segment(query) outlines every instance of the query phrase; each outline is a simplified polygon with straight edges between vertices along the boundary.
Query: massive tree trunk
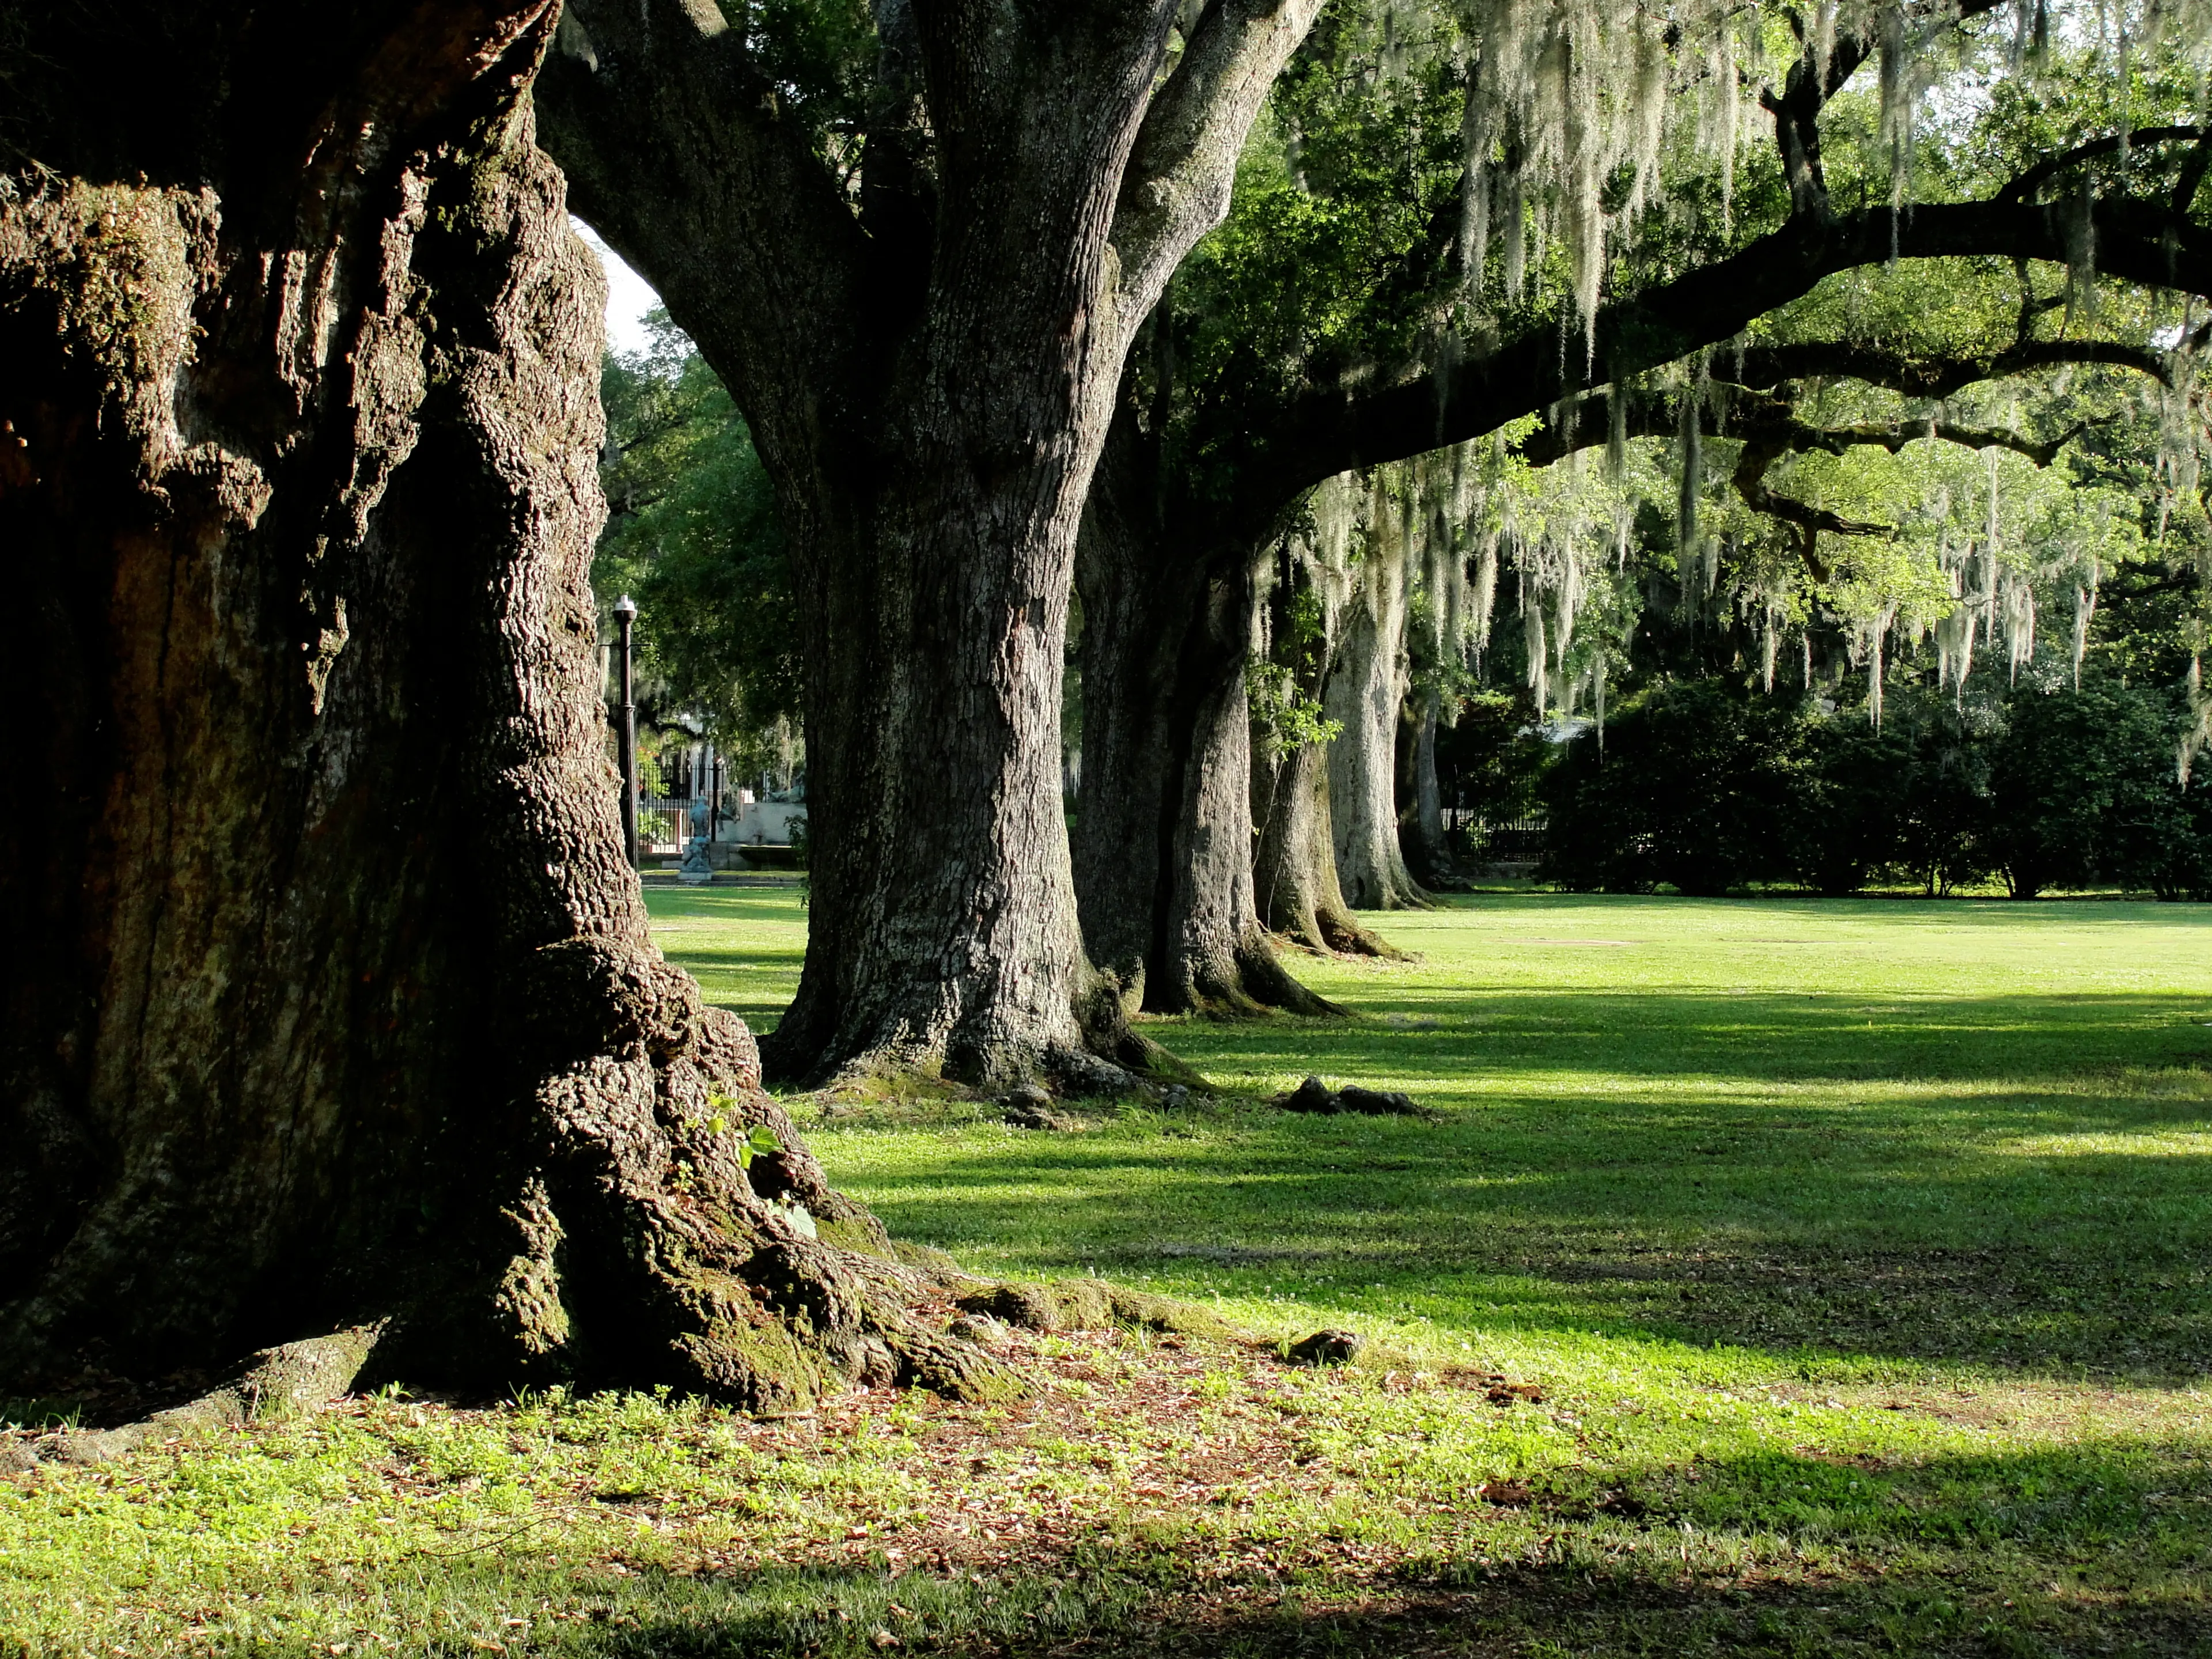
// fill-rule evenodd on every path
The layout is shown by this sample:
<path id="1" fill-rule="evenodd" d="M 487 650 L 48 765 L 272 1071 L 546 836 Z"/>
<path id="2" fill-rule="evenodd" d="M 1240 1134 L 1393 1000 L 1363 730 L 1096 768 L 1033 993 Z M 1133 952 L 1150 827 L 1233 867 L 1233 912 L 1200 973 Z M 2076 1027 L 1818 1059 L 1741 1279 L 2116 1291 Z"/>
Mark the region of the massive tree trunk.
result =
<path id="1" fill-rule="evenodd" d="M 1117 422 L 1090 495 L 1078 553 L 1077 580 L 1083 604 L 1084 766 L 1072 849 L 1079 905 L 1088 953 L 1128 1008 L 1229 1016 L 1278 1008 L 1310 1015 L 1335 1012 L 1283 969 L 1258 915 L 1252 879 L 1249 710 L 1244 673 L 1253 634 L 1252 560 L 1248 554 L 1215 554 L 1180 544 L 1164 522 L 1155 441 L 1126 416 Z"/>
<path id="2" fill-rule="evenodd" d="M 1409 874 L 1401 850 L 1395 787 L 1397 733 L 1406 690 L 1406 538 L 1389 504 L 1376 502 L 1356 593 L 1340 620 L 1336 662 L 1322 699 L 1326 715 L 1341 728 L 1328 750 L 1328 803 L 1338 884 L 1345 898 L 1357 909 L 1380 910 L 1426 906 L 1429 899 Z"/>
<path id="3" fill-rule="evenodd" d="M 0 197 L 0 530 L 27 628 L 0 669 L 33 745 L 0 776 L 0 1378 L 17 1386 L 82 1358 L 145 1375 L 338 1325 L 390 1318 L 377 1368 L 467 1388 L 551 1377 L 672 1384 L 758 1406 L 796 1406 L 852 1376 L 993 1389 L 991 1362 L 909 1316 L 928 1284 L 897 1262 L 873 1218 L 830 1190 L 759 1080 L 750 1036 L 659 957 L 622 848 L 586 577 L 602 508 L 596 477 L 599 276 L 568 228 L 561 178 L 535 148 L 524 88 L 552 29 L 546 0 L 241 13 L 171 5 L 55 12 L 9 41 L 0 82 L 44 90 L 7 131 L 27 163 Z M 745 1166 L 748 1130 L 781 1142 Z"/>
<path id="4" fill-rule="evenodd" d="M 991 1085 L 1035 1074 L 1076 1089 L 1118 1087 L 1153 1051 L 1127 1028 L 1119 997 L 1084 958 L 1060 794 L 1058 723 L 1065 631 L 1078 525 L 1133 337 L 1183 252 L 1224 210 L 1237 153 L 1274 72 L 1310 21 L 1316 0 L 1227 0 L 1204 11 L 1169 70 L 1172 0 L 1100 0 L 1020 14 L 981 0 L 881 7 L 873 112 L 864 146 L 816 134 L 720 13 L 678 0 L 571 0 L 562 58 L 539 90 L 551 147 L 573 179 L 580 212 L 649 279 L 743 408 L 780 493 L 804 612 L 813 900 L 802 986 L 769 1048 L 779 1073 L 810 1080 L 890 1064 Z M 849 179 L 824 163 L 830 151 L 858 160 Z"/>

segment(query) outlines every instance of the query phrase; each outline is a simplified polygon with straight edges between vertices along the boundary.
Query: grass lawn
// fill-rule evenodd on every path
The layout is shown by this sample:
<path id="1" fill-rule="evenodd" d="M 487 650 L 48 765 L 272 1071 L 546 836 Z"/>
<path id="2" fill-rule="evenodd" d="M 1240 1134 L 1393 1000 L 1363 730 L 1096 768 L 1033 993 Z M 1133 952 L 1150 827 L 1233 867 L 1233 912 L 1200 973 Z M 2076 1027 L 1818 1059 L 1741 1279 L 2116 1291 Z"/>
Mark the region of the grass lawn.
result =
<path id="1" fill-rule="evenodd" d="M 1071 1134 L 1009 1131 L 975 1105 L 928 1098 L 800 1116 L 833 1175 L 901 1233 L 998 1277 L 1097 1273 L 1204 1304 L 1268 1338 L 1345 1327 L 1371 1339 L 1360 1365 L 1295 1370 L 1266 1352 L 1115 1331 L 1024 1339 L 1036 1393 L 1007 1409 L 867 1394 L 810 1419 L 764 1423 L 653 1397 L 533 1398 L 487 1408 L 389 1397 L 106 1467 L 0 1480 L 0 1651 L 38 1652 L 1098 1653 L 2212 1654 L 2212 910 L 2118 903 L 1721 902 L 1534 895 L 1487 896 L 1380 924 L 1418 963 L 1299 966 L 1352 1020 L 1149 1028 L 1221 1086 L 1218 1098 L 1175 1112 L 1124 1109 Z M 659 941 L 721 1001 L 765 1028 L 794 985 L 805 917 L 789 890 L 651 891 Z M 1412 1092 L 1435 1120 L 1292 1120 L 1260 1103 L 1309 1073 Z"/>

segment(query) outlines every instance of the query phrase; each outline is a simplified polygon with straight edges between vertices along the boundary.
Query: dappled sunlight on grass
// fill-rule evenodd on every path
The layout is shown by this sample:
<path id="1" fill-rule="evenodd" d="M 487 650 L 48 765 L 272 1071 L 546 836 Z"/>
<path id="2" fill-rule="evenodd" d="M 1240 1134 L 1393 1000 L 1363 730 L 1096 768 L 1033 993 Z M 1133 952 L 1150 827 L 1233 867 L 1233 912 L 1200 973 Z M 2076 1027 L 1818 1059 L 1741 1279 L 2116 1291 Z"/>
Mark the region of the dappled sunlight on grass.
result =
<path id="1" fill-rule="evenodd" d="M 2136 905 L 1670 901 L 1525 895 L 1374 920 L 1422 961 L 1295 965 L 1354 1019 L 1148 1026 L 1218 1085 L 1183 1109 L 1094 1103 L 1076 1133 L 1020 1132 L 943 1091 L 798 1116 L 834 1176 L 906 1237 L 943 1246 L 981 1275 L 1110 1277 L 1217 1308 L 1262 1340 L 1224 1346 L 1128 1330 L 1016 1338 L 1036 1393 L 1005 1408 L 878 1393 L 773 1422 L 650 1396 L 532 1396 L 484 1410 L 386 1398 L 322 1419 L 0 1483 L 0 1651 L 510 1654 L 1311 1654 L 1559 1656 L 2203 1654 L 2212 1610 L 2212 930 L 2203 909 Z M 805 921 L 794 891 L 652 891 L 656 939 L 719 1001 L 765 1027 L 796 983 Z M 1310 1072 L 1413 1092 L 1431 1119 L 1290 1118 L 1265 1100 Z M 1369 1347 L 1341 1371 L 1287 1367 L 1268 1343 L 1325 1326 L 1364 1333 Z"/>

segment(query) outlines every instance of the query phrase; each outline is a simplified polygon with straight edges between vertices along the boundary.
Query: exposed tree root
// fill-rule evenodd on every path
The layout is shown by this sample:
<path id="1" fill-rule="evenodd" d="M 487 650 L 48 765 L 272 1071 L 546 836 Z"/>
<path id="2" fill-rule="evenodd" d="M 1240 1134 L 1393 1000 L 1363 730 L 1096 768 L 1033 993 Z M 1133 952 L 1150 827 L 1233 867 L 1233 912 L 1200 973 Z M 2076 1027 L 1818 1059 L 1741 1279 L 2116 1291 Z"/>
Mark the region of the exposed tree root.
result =
<path id="1" fill-rule="evenodd" d="M 1097 1329 L 1120 1325 L 1218 1340 L 1233 1340 L 1243 1335 L 1237 1328 L 1206 1310 L 1147 1292 L 1133 1291 L 1097 1279 L 1078 1279 L 1046 1283 L 1004 1282 L 975 1291 L 958 1298 L 962 1310 L 1025 1328 L 1046 1333 Z"/>
<path id="2" fill-rule="evenodd" d="M 1376 1091 L 1352 1085 L 1332 1091 L 1317 1077 L 1310 1075 L 1297 1090 L 1273 1097 L 1273 1103 L 1286 1111 L 1327 1115 L 1349 1114 L 1433 1118 L 1437 1114 L 1417 1104 L 1404 1092 Z"/>
<path id="3" fill-rule="evenodd" d="M 1260 1018 L 1282 1012 L 1307 1017 L 1342 1017 L 1349 1011 L 1319 995 L 1293 976 L 1277 957 L 1271 936 L 1256 930 L 1241 941 L 1227 972 L 1204 971 L 1194 975 L 1188 999 L 1190 1011 L 1212 1019 Z"/>
<path id="4" fill-rule="evenodd" d="M 190 1401 L 111 1430 L 63 1431 L 0 1451 L 0 1473 L 20 1473 L 43 1462 L 86 1465 L 112 1460 L 148 1443 L 175 1437 L 313 1412 L 348 1393 L 381 1334 L 380 1327 L 366 1327 L 270 1347 L 254 1354 L 231 1381 Z"/>

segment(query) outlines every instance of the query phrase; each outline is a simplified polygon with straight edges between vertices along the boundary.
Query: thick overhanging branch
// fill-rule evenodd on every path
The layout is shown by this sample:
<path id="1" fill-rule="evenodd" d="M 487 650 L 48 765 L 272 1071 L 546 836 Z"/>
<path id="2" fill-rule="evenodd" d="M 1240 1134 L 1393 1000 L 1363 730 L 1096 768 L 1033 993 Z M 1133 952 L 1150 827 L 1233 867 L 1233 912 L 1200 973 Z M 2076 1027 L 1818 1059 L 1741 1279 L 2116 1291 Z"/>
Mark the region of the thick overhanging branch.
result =
<path id="1" fill-rule="evenodd" d="M 1818 452 L 1840 455 L 1853 447 L 1875 446 L 1894 454 L 1911 443 L 1932 438 L 1978 451 L 2000 447 L 2021 455 L 2040 469 L 2050 465 L 2066 445 L 2099 422 L 2081 422 L 2053 439 L 2038 441 L 2007 428 L 1979 428 L 1941 421 L 1861 423 L 1836 427 L 1815 426 L 1799 420 L 1790 404 L 1776 398 L 1746 410 L 1737 431 L 1745 440 L 1730 483 L 1747 507 L 1795 529 L 1797 551 L 1816 580 L 1826 582 L 1833 574 L 1832 567 L 1818 554 L 1820 534 L 1894 538 L 1897 526 L 1853 520 L 1771 489 L 1765 482 L 1766 474 L 1784 453 Z"/>
<path id="2" fill-rule="evenodd" d="M 1849 345 L 1816 343 L 1766 349 L 1763 362 L 1748 352 L 1744 376 L 1726 383 L 1735 389 L 1725 426 L 1699 407 L 1701 435 L 1736 439 L 1742 446 L 1730 484 L 1749 508 L 1793 528 L 1796 550 L 1817 580 L 1828 581 L 1834 570 L 1819 554 L 1819 535 L 1893 538 L 1895 526 L 1854 520 L 1769 489 L 1765 477 L 1784 455 L 1793 453 L 1843 453 L 1853 447 L 1872 446 L 1895 454 L 1912 442 L 1932 439 L 1979 451 L 1999 447 L 2021 455 L 2039 468 L 2050 466 L 2066 446 L 2104 421 L 2084 421 L 2049 439 L 2036 439 L 2008 428 L 1984 428 L 1936 418 L 1822 426 L 1799 418 L 1795 400 L 1753 390 L 1822 373 L 1839 373 L 1833 365 L 1863 351 Z M 1522 460 L 1540 467 L 1620 436 L 1664 439 L 1677 436 L 1682 416 L 1674 398 L 1631 398 L 1617 416 L 1611 404 L 1620 391 L 1609 387 L 1570 405 L 1563 418 L 1538 429 L 1516 446 Z M 1867 351 L 1856 359 L 1867 381 L 1915 392 L 1928 384 L 1955 392 L 1966 385 L 2019 372 L 2018 367 L 2003 367 L 2012 354 L 1989 359 L 1911 360 L 1896 354 Z M 2100 342 L 2053 342 L 2058 352 L 2044 362 L 2113 361 L 2098 354 Z M 2150 361 L 2128 364 L 2163 379 L 2163 363 Z"/>
<path id="3" fill-rule="evenodd" d="M 541 141 L 568 175 L 572 208 L 666 297 L 688 296 L 687 316 L 750 319 L 750 327 L 731 330 L 737 351 L 716 354 L 718 368 L 741 363 L 750 377 L 819 386 L 823 356 L 849 337 L 861 301 L 870 243 L 805 127 L 748 55 L 742 33 L 728 27 L 711 0 L 568 0 L 559 37 L 535 88 Z"/>
<path id="4" fill-rule="evenodd" d="M 1840 271 L 1900 259 L 1992 255 L 2064 264 L 2073 245 L 2069 217 L 2054 206 L 1993 201 L 1921 205 L 1899 217 L 1882 207 L 1817 222 L 1795 220 L 1728 257 L 1600 310 L 1592 357 L 1559 351 L 1556 325 L 1547 320 L 1489 356 L 1427 368 L 1366 392 L 1335 387 L 1305 393 L 1264 429 L 1226 435 L 1222 448 L 1249 447 L 1236 518 L 1267 523 L 1285 503 L 1332 474 L 1409 457 L 1489 432 L 1516 416 L 1557 405 L 1601 382 L 1644 372 L 1725 340 Z M 2172 214 L 2163 204 L 2124 197 L 2094 203 L 2101 273 L 2121 280 L 2212 295 L 2212 230 Z M 2050 347 L 2032 343 L 2014 349 L 2023 366 Z"/>
<path id="5" fill-rule="evenodd" d="M 1731 477 L 1732 487 L 1751 509 L 1794 529 L 1797 553 L 1816 580 L 1825 582 L 1832 577 L 1832 567 L 1819 555 L 1818 538 L 1822 532 L 1850 537 L 1893 538 L 1897 532 L 1894 526 L 1848 520 L 1831 511 L 1769 489 L 1764 477 L 1780 456 L 1792 447 L 1785 436 L 1764 436 L 1746 440 Z"/>
<path id="6" fill-rule="evenodd" d="M 1311 27 L 1321 0 L 1210 0 L 1190 31 L 1177 65 L 1151 100 L 1122 179 L 1110 237 L 1120 266 L 1118 301 L 1127 326 L 1133 327 L 1156 302 L 1170 276 L 1198 240 L 1220 223 L 1228 209 L 1237 160 L 1249 131 L 1280 70 Z"/>
<path id="7" fill-rule="evenodd" d="M 2166 594 L 2203 591 L 2203 579 L 2193 570 L 2169 574 L 2139 583 L 2106 582 L 2100 587 L 2097 598 L 2100 610 Z"/>
<path id="8" fill-rule="evenodd" d="M 2170 387 L 2171 370 L 2166 354 L 2124 342 L 2063 339 L 2025 342 L 1985 356 L 1918 356 L 1878 346 L 1838 341 L 1793 343 L 1747 349 L 1727 378 L 1734 384 L 1763 391 L 1793 380 L 1853 379 L 1912 397 L 1940 400 L 1971 385 L 2008 377 L 2039 368 L 2069 366 L 2104 366 L 2132 369 Z"/>

